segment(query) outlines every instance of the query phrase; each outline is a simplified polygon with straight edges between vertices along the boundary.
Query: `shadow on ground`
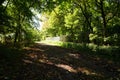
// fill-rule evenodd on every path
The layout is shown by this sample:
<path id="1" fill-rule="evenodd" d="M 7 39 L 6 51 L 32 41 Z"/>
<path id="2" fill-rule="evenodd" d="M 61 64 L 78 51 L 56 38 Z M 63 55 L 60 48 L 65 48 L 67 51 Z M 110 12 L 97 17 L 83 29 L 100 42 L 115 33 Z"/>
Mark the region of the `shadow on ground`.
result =
<path id="1" fill-rule="evenodd" d="M 118 64 L 116 64 L 111 61 L 110 61 L 86 54 L 81 53 L 71 49 L 67 49 L 55 46 L 46 45 L 46 44 L 39 43 L 39 44 L 32 45 L 34 46 L 24 48 L 23 50 L 11 49 L 1 46 L 0 47 L 0 80 L 119 80 L 120 78 L 120 65 Z"/>

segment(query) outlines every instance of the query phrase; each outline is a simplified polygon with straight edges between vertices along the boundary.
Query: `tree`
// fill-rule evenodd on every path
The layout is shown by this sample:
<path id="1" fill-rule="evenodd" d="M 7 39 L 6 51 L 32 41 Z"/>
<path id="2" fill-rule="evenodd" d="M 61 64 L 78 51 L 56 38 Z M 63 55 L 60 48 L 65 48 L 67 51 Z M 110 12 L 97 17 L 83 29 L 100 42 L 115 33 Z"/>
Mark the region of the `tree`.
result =
<path id="1" fill-rule="evenodd" d="M 9 32 L 10 35 L 11 33 L 14 34 L 14 45 L 16 45 L 16 44 L 21 42 L 24 39 L 21 39 L 25 37 L 22 37 L 26 35 L 25 33 L 30 31 L 26 31 L 29 29 L 25 29 L 26 26 L 32 28 L 33 28 L 33 25 L 31 27 L 31 23 L 32 24 L 34 24 L 33 17 L 34 16 L 35 16 L 33 12 L 31 11 L 34 10 L 35 10 L 39 12 L 44 11 L 51 11 L 52 8 L 57 5 L 60 4 L 61 1 L 57 0 L 59 1 L 51 0 L 45 0 L 47 1 L 43 0 L 39 1 L 34 0 L 30 1 L 32 0 L 21 0 L 23 1 L 19 0 L 1 0 L 0 2 L 1 6 L 0 4 L 0 9 L 2 12 L 0 13 L 1 17 L 0 21 L 0 25 L 2 28 L 2 30 L 0 30 L 0 33 L 5 33 L 2 35 L 7 35 L 5 34 Z M 30 26 L 27 25 L 29 24 Z M 7 26 L 6 24 L 7 22 Z M 4 14 L 5 13 L 7 14 Z"/>

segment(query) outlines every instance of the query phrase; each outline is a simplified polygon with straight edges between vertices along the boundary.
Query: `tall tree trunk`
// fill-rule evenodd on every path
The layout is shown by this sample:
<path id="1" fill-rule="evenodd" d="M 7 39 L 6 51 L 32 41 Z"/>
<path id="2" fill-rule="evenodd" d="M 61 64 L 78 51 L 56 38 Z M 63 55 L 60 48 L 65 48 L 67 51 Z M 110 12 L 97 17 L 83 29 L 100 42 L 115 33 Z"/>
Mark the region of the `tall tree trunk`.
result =
<path id="1" fill-rule="evenodd" d="M 14 45 L 15 47 L 17 42 L 18 36 L 18 31 L 16 27 L 16 29 L 14 41 Z"/>
<path id="2" fill-rule="evenodd" d="M 14 41 L 14 45 L 15 47 L 17 43 L 20 42 L 21 37 L 20 32 L 20 24 L 19 24 L 16 29 Z"/>
<path id="3" fill-rule="evenodd" d="M 14 41 L 14 45 L 15 47 L 18 41 L 19 43 L 20 39 L 20 32 L 21 22 L 20 24 L 21 17 L 19 13 L 18 15 L 18 19 L 16 29 Z"/>
<path id="4" fill-rule="evenodd" d="M 103 0 L 100 0 L 100 4 L 101 8 L 100 6 L 101 11 L 101 15 L 103 20 L 103 28 L 102 35 L 104 39 L 106 36 L 106 26 L 107 28 L 106 16 L 104 9 L 104 5 Z"/>

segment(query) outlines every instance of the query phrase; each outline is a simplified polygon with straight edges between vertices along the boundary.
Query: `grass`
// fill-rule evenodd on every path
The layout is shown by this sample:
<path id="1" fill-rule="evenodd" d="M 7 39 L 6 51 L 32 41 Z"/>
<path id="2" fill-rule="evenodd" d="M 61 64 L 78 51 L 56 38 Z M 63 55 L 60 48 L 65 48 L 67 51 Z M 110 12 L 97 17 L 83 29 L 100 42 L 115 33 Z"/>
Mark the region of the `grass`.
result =
<path id="1" fill-rule="evenodd" d="M 87 44 L 89 43 L 86 44 L 82 43 L 78 43 L 66 42 L 56 41 L 52 41 L 48 40 L 50 41 L 43 41 L 41 42 L 46 43 L 51 45 L 60 46 L 66 48 L 74 49 L 81 52 L 88 54 L 97 56 L 102 57 L 106 59 L 111 60 L 115 62 L 118 62 L 119 64 L 120 58 L 119 59 L 120 56 L 120 47 L 118 46 L 108 46 L 110 45 L 105 46 L 107 45 L 99 46 L 95 44 L 91 43 Z"/>

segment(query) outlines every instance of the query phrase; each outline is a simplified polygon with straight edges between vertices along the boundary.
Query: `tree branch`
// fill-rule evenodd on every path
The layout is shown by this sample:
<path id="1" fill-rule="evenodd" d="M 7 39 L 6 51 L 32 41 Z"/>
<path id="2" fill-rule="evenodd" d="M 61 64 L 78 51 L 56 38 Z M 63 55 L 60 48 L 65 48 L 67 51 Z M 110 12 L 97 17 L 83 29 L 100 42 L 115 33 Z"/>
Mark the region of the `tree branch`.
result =
<path id="1" fill-rule="evenodd" d="M 119 4 L 120 6 L 119 1 L 116 7 L 118 9 L 113 13 L 112 17 L 111 17 L 105 22 L 108 22 L 115 17 L 119 10 Z"/>
<path id="2" fill-rule="evenodd" d="M 8 0 L 8 1 L 3 11 L 5 11 L 10 1 L 11 0 Z"/>

